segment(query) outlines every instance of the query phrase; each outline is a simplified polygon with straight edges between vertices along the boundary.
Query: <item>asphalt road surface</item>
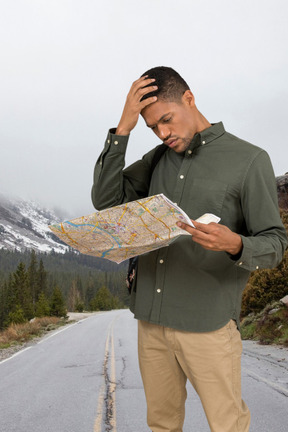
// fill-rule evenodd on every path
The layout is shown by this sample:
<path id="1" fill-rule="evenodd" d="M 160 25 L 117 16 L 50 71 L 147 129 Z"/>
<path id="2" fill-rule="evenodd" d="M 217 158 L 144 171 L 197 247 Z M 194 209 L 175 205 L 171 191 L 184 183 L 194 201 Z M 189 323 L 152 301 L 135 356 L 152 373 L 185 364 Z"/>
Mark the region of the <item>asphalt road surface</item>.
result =
<path id="1" fill-rule="evenodd" d="M 0 432 L 148 432 L 144 394 L 137 361 L 137 324 L 128 310 L 120 310 L 100 313 L 77 323 L 65 327 L 44 338 L 39 342 L 0 363 Z M 288 432 L 288 350 L 277 348 L 260 346 L 252 342 L 245 342 L 243 360 L 243 396 L 251 411 L 252 417 L 251 432 Z M 209 428 L 202 408 L 197 395 L 189 383 L 184 432 L 209 432 Z"/>

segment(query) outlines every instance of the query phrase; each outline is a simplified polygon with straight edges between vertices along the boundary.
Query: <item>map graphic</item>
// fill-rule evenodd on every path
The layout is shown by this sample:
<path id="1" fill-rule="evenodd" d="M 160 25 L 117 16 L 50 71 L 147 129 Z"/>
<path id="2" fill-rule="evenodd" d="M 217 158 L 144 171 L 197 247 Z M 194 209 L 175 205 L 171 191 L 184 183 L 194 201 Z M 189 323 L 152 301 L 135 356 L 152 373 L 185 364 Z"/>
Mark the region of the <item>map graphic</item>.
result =
<path id="1" fill-rule="evenodd" d="M 110 260 L 119 263 L 130 258 L 168 245 L 180 235 L 190 235 L 175 224 L 178 220 L 193 226 L 192 222 L 186 214 L 163 194 L 159 194 L 96 212 L 92 214 L 49 226 L 53 233 L 68 245 L 82 253 Z M 202 217 L 202 223 L 218 222 L 219 218 L 213 215 L 207 214 Z"/>

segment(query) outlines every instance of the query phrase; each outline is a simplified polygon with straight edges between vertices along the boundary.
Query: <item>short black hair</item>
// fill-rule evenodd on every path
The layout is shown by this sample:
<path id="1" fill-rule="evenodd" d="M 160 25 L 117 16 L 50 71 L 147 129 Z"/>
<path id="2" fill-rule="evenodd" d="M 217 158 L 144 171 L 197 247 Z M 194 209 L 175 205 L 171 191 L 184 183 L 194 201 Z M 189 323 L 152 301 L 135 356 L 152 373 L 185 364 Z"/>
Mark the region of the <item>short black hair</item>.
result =
<path id="1" fill-rule="evenodd" d="M 185 80 L 173 69 L 169 67 L 162 66 L 158 66 L 151 69 L 145 72 L 142 76 L 148 75 L 150 78 L 155 78 L 155 83 L 158 87 L 158 89 L 143 96 L 141 100 L 145 100 L 146 99 L 153 96 L 157 96 L 158 99 L 172 102 L 179 102 L 186 90 L 189 90 L 189 87 Z"/>

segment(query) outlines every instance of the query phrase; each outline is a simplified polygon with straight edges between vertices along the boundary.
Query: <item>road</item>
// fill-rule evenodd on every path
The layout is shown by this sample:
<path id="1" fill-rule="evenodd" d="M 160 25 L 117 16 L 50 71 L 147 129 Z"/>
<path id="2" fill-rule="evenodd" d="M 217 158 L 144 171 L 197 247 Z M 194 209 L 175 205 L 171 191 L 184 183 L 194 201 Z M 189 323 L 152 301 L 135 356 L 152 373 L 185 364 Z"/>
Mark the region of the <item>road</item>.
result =
<path id="1" fill-rule="evenodd" d="M 137 362 L 137 324 L 128 310 L 99 313 L 78 323 L 67 326 L 44 338 L 39 342 L 0 363 L 0 432 L 147 432 L 145 399 Z M 288 350 L 261 346 L 251 342 L 245 342 L 243 360 L 243 394 L 252 414 L 251 432 L 287 432 L 288 416 Z M 209 428 L 197 395 L 189 383 L 184 432 L 209 432 Z"/>

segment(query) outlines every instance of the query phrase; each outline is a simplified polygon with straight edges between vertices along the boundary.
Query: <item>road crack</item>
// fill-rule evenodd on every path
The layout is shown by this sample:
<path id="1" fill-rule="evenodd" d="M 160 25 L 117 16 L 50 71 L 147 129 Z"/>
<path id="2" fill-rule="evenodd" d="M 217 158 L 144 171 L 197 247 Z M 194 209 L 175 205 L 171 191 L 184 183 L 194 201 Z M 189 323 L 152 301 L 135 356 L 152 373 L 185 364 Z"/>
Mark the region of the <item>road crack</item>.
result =
<path id="1" fill-rule="evenodd" d="M 97 414 L 94 426 L 94 432 L 100 432 L 104 429 L 104 432 L 116 432 L 116 387 L 115 356 L 114 343 L 113 328 L 114 320 L 109 327 L 106 341 L 104 358 L 102 371 L 103 381 L 100 391 L 98 401 Z"/>
<path id="2" fill-rule="evenodd" d="M 114 422 L 115 412 L 114 414 L 115 405 L 114 403 L 115 399 L 116 383 L 110 379 L 109 374 L 109 365 L 110 355 L 109 350 L 106 354 L 103 367 L 104 371 L 105 389 L 106 389 L 105 396 L 105 423 L 106 427 L 105 428 L 105 432 L 108 432 L 114 429 Z"/>

